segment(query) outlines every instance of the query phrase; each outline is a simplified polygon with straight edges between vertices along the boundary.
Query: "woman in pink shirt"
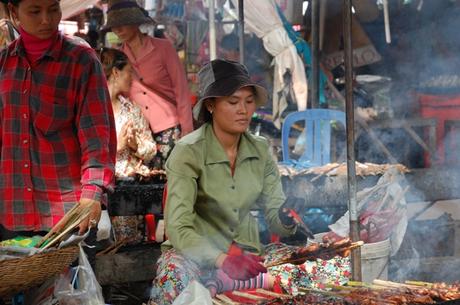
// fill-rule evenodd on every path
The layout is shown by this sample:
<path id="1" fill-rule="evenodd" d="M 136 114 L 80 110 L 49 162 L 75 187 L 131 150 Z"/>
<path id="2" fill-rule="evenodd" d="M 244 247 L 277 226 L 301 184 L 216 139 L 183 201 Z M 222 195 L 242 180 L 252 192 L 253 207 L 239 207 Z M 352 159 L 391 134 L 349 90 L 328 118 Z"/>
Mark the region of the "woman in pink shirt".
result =
<path id="1" fill-rule="evenodd" d="M 132 99 L 140 106 L 144 115 L 148 120 L 158 146 L 158 152 L 152 163 L 157 168 L 163 168 L 164 163 L 176 141 L 193 130 L 190 93 L 184 69 L 172 44 L 166 39 L 154 38 L 142 33 L 139 28 L 141 24 L 152 22 L 151 18 L 147 16 L 134 0 L 108 0 L 107 22 L 104 29 L 113 31 L 122 42 L 121 50 L 127 55 L 133 68 L 134 76 L 130 94 Z"/>

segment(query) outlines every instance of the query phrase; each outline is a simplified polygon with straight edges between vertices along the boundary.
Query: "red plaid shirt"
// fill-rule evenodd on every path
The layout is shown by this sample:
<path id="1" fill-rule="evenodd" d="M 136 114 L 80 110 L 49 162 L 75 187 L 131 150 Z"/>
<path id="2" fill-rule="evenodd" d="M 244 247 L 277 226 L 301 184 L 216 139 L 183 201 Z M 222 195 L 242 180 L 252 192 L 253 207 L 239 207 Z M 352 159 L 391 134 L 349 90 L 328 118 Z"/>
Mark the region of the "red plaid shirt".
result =
<path id="1" fill-rule="evenodd" d="M 59 34 L 51 47 L 33 68 L 29 65 L 20 37 L 0 53 L 0 224 L 10 230 L 48 230 L 62 218 L 66 211 L 82 198 L 86 198 L 104 201 L 104 192 L 113 187 L 116 146 L 116 136 L 110 99 L 103 70 L 93 50 L 74 43 L 69 39 Z"/>

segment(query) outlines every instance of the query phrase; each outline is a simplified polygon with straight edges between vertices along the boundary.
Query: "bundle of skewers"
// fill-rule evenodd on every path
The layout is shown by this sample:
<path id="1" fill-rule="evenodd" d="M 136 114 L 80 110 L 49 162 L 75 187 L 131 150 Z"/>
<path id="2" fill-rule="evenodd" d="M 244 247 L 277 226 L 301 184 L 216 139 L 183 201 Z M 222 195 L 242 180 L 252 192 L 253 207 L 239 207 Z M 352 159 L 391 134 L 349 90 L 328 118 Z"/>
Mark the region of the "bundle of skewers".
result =
<path id="1" fill-rule="evenodd" d="M 341 286 L 329 285 L 330 290 L 300 289 L 302 293 L 296 296 L 275 293 L 261 289 L 246 291 L 238 291 L 228 292 L 224 294 L 218 295 L 213 299 L 213 304 L 218 305 L 247 305 L 251 304 L 264 305 L 294 305 L 313 304 L 336 305 L 398 305 L 421 304 L 437 304 L 449 301 L 460 300 L 460 284 L 433 283 L 414 281 L 408 281 L 401 283 L 379 280 L 374 280 L 372 284 L 359 282 L 351 282 L 346 286 Z"/>
<path id="2" fill-rule="evenodd" d="M 42 239 L 36 246 L 43 250 L 54 246 L 55 247 L 59 246 L 60 242 L 65 240 L 72 234 L 82 221 L 88 217 L 92 209 L 92 205 L 87 205 L 83 206 L 79 203 L 77 203 L 64 216 Z"/>
<path id="3" fill-rule="evenodd" d="M 431 283 L 414 281 L 407 281 L 404 283 L 399 283 L 375 279 L 372 284 L 358 282 L 349 282 L 347 286 L 331 286 L 331 293 L 336 293 L 349 303 L 356 304 L 385 304 L 394 305 L 417 304 L 435 304 L 460 299 L 460 284 Z"/>
<path id="4" fill-rule="evenodd" d="M 295 251 L 288 253 L 283 257 L 276 261 L 266 262 L 264 264 L 267 268 L 284 264 L 301 264 L 308 260 L 310 261 L 314 261 L 318 259 L 328 260 L 337 255 L 344 257 L 348 256 L 353 249 L 360 247 L 365 243 L 361 241 L 353 242 L 348 238 L 346 238 L 341 240 L 330 243 L 325 242 L 319 243 L 315 242 L 308 245 L 304 247 L 298 247 Z"/>
<path id="5" fill-rule="evenodd" d="M 289 166 L 283 165 L 278 165 L 281 175 L 293 177 L 299 175 L 313 175 L 312 182 L 324 176 L 347 176 L 347 163 L 329 163 L 322 166 L 314 167 L 310 167 L 306 169 L 299 169 L 293 168 Z M 405 173 L 410 172 L 408 168 L 401 164 L 384 164 L 364 163 L 356 162 L 356 175 L 364 177 L 365 176 L 371 176 L 382 175 L 391 168 L 395 168 L 401 173 Z"/>

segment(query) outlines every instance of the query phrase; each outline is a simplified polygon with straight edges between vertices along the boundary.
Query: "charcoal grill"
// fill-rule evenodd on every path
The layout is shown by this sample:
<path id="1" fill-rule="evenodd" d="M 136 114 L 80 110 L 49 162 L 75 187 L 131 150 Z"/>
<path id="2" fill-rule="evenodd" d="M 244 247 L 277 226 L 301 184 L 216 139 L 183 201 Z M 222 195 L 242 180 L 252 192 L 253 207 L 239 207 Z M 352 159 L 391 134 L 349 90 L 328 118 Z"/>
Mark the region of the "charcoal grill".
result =
<path id="1" fill-rule="evenodd" d="M 129 216 L 151 214 L 159 215 L 162 214 L 161 206 L 165 181 L 160 179 L 153 180 L 146 182 L 137 181 L 133 179 L 124 179 L 117 181 L 114 192 L 110 194 L 108 198 L 109 202 L 109 206 L 108 208 L 110 216 Z"/>

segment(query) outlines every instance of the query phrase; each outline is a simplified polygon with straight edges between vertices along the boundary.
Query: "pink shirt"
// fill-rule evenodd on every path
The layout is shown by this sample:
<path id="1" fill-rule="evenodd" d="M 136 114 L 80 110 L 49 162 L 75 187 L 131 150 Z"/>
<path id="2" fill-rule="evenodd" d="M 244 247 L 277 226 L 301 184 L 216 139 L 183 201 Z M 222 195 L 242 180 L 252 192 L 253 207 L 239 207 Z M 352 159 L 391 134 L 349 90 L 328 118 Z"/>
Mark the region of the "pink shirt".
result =
<path id="1" fill-rule="evenodd" d="M 144 45 L 141 54 L 135 59 L 128 45 L 124 44 L 121 49 L 128 57 L 135 72 L 133 84 L 131 90 L 131 99 L 139 105 L 144 115 L 148 121 L 153 132 L 156 133 L 180 124 L 183 136 L 193 130 L 192 109 L 190 94 L 184 68 L 181 63 L 173 46 L 168 40 L 156 38 L 144 35 L 143 39 Z M 150 88 L 160 91 L 163 94 L 158 94 Z M 162 95 L 170 99 L 163 98 Z M 171 101 L 175 101 L 174 105 Z"/>

